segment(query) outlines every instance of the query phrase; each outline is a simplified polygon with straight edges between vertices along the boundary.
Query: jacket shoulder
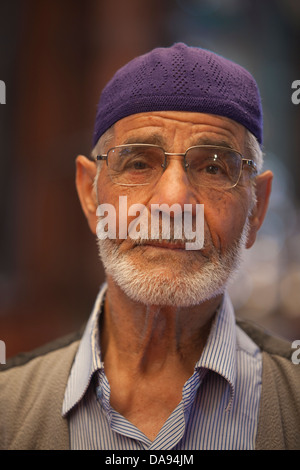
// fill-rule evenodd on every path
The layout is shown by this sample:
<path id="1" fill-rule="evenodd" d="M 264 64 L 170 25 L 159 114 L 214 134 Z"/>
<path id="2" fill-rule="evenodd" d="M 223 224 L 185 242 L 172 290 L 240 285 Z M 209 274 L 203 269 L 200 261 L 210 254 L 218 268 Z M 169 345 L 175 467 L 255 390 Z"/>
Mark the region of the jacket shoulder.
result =
<path id="1" fill-rule="evenodd" d="M 0 449 L 65 449 L 69 446 L 67 421 L 61 416 L 61 411 L 65 389 L 72 365 L 80 342 L 81 331 L 64 337 L 48 344 L 29 353 L 21 354 L 9 359 L 4 369 L 0 368 L 0 388 L 1 392 L 0 401 Z"/>
<path id="2" fill-rule="evenodd" d="M 28 352 L 23 352 L 16 355 L 12 357 L 7 360 L 6 364 L 0 365 L 0 372 L 15 368 L 16 367 L 23 366 L 29 363 L 34 359 L 45 356 L 52 352 L 62 349 L 81 339 L 84 330 L 83 326 L 79 331 L 73 332 L 69 334 L 54 340 Z"/>
<path id="3" fill-rule="evenodd" d="M 279 356 L 283 358 L 290 359 L 294 351 L 290 342 L 285 339 L 281 338 L 266 330 L 260 326 L 255 323 L 248 320 L 237 319 L 236 322 L 239 327 L 254 341 L 261 350 L 263 352 L 273 355 Z"/>
<path id="4" fill-rule="evenodd" d="M 237 323 L 245 332 L 258 346 L 262 352 L 262 387 L 258 425 L 255 448 L 259 450 L 294 450 L 300 448 L 300 365 L 293 363 L 292 358 L 294 350 L 291 342 L 275 336 L 249 321 L 237 320 Z"/>

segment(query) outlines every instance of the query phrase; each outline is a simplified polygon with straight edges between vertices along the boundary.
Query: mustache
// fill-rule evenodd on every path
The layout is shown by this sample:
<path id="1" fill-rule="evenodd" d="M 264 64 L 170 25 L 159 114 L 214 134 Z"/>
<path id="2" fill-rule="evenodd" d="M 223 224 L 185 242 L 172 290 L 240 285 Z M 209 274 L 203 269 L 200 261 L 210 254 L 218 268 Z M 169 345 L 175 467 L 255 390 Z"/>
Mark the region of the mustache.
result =
<path id="1" fill-rule="evenodd" d="M 164 234 L 161 227 L 157 230 L 149 231 L 149 237 L 137 237 L 131 238 L 129 232 L 129 236 L 127 240 L 133 247 L 141 247 L 149 245 L 161 245 L 167 247 L 169 246 L 173 248 L 185 249 L 187 243 L 194 243 L 197 239 L 197 234 L 191 237 L 186 236 L 183 229 L 180 237 L 174 233 L 174 229 L 171 228 L 170 232 L 166 238 L 165 234 Z M 203 244 L 201 249 L 206 250 L 211 244 L 211 237 L 208 228 L 204 233 L 204 239 Z"/>
<path id="2" fill-rule="evenodd" d="M 168 238 L 162 236 L 162 233 L 159 233 L 158 236 L 153 235 L 147 238 L 138 238 L 133 240 L 133 244 L 141 246 L 146 245 L 150 243 L 160 243 L 176 245 L 182 245 L 188 242 L 193 242 L 196 238 L 196 236 L 192 238 L 189 238 L 183 235 L 183 236 L 179 238 L 173 237 L 175 236 L 171 234 Z"/>

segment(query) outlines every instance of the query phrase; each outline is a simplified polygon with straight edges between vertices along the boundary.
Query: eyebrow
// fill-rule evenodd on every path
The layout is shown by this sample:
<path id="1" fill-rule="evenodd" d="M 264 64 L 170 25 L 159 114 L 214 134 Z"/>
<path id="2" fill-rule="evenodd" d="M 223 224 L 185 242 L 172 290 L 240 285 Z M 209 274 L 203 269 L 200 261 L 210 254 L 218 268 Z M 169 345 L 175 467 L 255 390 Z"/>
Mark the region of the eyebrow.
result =
<path id="1" fill-rule="evenodd" d="M 159 146 L 166 150 L 167 144 L 164 138 L 159 134 L 153 134 L 149 135 L 141 135 L 137 137 L 132 137 L 128 139 L 124 142 L 124 145 L 128 145 L 137 143 L 146 144 L 150 144 Z M 219 139 L 215 139 L 207 137 L 200 137 L 194 141 L 190 146 L 205 145 L 218 146 L 225 147 L 229 149 L 235 149 L 227 140 Z"/>
<path id="2" fill-rule="evenodd" d="M 123 144 L 128 145 L 136 143 L 142 143 L 156 145 L 162 147 L 166 146 L 166 142 L 164 138 L 161 135 L 157 134 L 152 134 L 150 135 L 141 135 L 137 137 L 133 137 L 128 139 Z"/>
<path id="3" fill-rule="evenodd" d="M 196 140 L 193 144 L 193 146 L 201 145 L 205 145 L 218 146 L 225 147 L 230 149 L 234 149 L 234 148 L 228 141 L 220 139 L 213 139 L 206 137 L 200 137 L 200 138 Z"/>

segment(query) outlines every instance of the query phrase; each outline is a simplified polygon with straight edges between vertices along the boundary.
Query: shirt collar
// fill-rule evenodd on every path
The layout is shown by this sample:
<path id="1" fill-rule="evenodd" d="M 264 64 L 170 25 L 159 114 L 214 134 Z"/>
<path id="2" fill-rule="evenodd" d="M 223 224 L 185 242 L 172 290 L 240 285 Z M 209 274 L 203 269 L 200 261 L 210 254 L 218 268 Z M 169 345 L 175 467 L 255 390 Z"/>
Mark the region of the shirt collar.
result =
<path id="1" fill-rule="evenodd" d="M 62 415 L 65 416 L 83 397 L 89 385 L 94 372 L 103 368 L 103 364 L 101 361 L 101 355 L 99 339 L 99 319 L 107 287 L 106 282 L 101 288 L 97 297 L 90 317 L 81 340 L 70 374 L 65 392 L 62 410 Z"/>
<path id="2" fill-rule="evenodd" d="M 210 370 L 215 372 L 224 378 L 228 383 L 230 387 L 230 398 L 226 409 L 229 410 L 233 400 L 235 391 L 236 373 L 236 369 L 237 365 L 236 360 L 236 351 L 237 347 L 236 342 L 236 330 L 235 317 L 233 307 L 227 292 L 225 292 L 222 302 L 212 325 L 209 336 L 200 358 L 195 367 L 195 370 L 201 371 L 201 369 Z"/>
<path id="3" fill-rule="evenodd" d="M 201 356 L 195 366 L 195 370 L 202 371 L 200 369 L 211 370 L 222 376 L 229 383 L 231 393 L 227 409 L 229 409 L 233 399 L 235 390 L 236 370 L 236 339 L 235 318 L 233 308 L 231 302 L 227 293 L 225 293 L 221 305 L 214 321 L 207 341 Z M 105 368 L 101 359 L 101 354 L 99 340 L 99 319 L 107 287 L 105 283 L 101 288 L 96 300 L 90 317 L 81 340 L 71 371 L 68 381 L 65 393 L 62 411 L 62 415 L 66 416 L 69 411 L 81 400 L 87 390 L 93 375 L 96 371 Z"/>

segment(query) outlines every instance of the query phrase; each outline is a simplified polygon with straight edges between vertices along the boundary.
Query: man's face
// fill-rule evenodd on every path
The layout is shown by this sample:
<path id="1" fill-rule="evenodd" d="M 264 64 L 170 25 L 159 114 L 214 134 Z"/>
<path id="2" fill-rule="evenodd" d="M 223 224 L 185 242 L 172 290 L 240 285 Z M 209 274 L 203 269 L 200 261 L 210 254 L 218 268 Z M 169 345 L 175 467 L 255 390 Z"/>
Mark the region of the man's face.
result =
<path id="1" fill-rule="evenodd" d="M 223 191 L 191 185 L 183 165 L 183 158 L 178 155 L 169 159 L 167 168 L 155 185 L 137 186 L 121 186 L 113 183 L 109 175 L 107 165 L 103 164 L 97 184 L 97 204 L 110 203 L 116 208 L 117 234 L 119 217 L 119 196 L 127 196 L 127 205 L 142 204 L 148 209 L 150 226 L 151 205 L 155 204 L 180 205 L 183 211 L 185 204 L 192 204 L 192 208 L 199 204 L 204 204 L 204 247 L 200 250 L 185 250 L 183 245 L 177 245 L 167 240 L 162 244 L 149 240 L 141 243 L 131 239 L 99 240 L 99 251 L 108 277 L 115 282 L 134 300 L 148 304 L 187 306 L 197 304 L 223 292 L 232 272 L 236 269 L 241 252 L 247 240 L 250 211 L 253 205 L 253 193 L 250 181 L 242 176 L 239 183 L 236 187 Z M 183 153 L 191 146 L 204 144 L 228 146 L 244 154 L 245 128 L 228 118 L 199 113 L 175 112 L 169 111 L 137 114 L 124 118 L 114 125 L 114 137 L 109 147 L 129 143 L 142 143 L 159 144 L 166 152 Z M 133 220 L 128 216 L 128 225 Z M 95 233 L 97 227 L 91 227 Z"/>

